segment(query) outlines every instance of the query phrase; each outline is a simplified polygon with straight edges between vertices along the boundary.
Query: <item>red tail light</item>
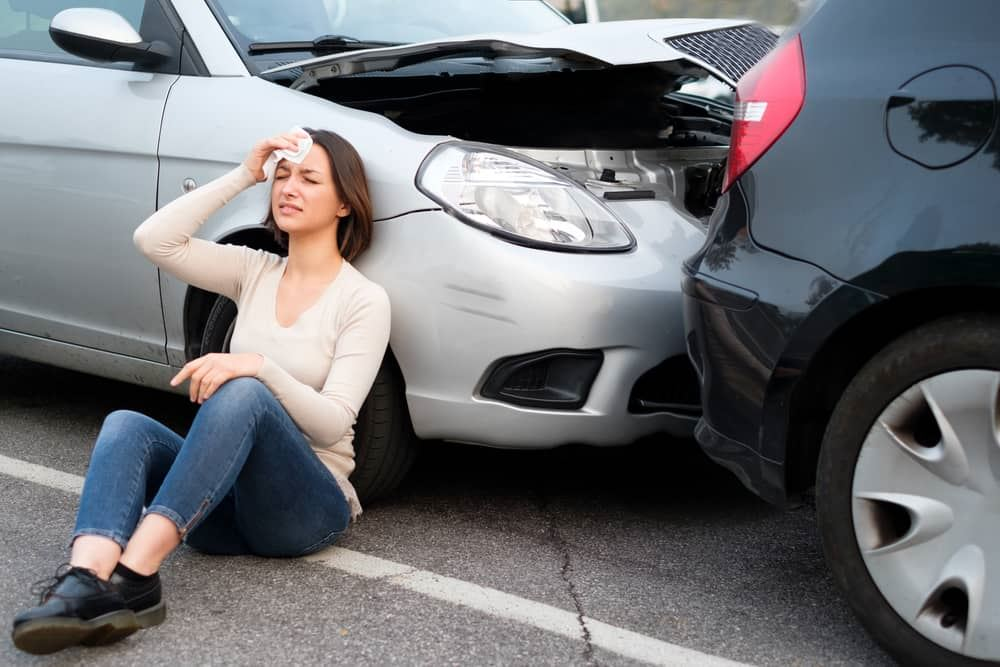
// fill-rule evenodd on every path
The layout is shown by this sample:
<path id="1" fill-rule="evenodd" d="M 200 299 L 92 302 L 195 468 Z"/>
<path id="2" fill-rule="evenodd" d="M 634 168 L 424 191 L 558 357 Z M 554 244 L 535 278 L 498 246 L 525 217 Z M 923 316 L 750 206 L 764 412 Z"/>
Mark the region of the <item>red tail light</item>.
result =
<path id="1" fill-rule="evenodd" d="M 774 50 L 747 72 L 738 82 L 727 172 L 723 187 L 724 192 L 777 141 L 795 119 L 802 107 L 805 95 L 805 70 L 800 37 L 796 36 Z"/>

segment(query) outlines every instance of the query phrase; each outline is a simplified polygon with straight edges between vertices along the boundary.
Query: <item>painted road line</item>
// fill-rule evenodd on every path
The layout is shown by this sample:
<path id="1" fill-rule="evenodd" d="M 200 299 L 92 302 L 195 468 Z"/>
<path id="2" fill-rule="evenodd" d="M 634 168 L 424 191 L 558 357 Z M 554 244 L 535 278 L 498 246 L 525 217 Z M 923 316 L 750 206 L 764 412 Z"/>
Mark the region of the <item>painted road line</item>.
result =
<path id="1" fill-rule="evenodd" d="M 77 494 L 81 494 L 83 483 L 83 477 L 59 471 L 39 465 L 0 455 L 0 473 L 45 486 Z"/>
<path id="2" fill-rule="evenodd" d="M 572 639 L 581 639 L 581 626 L 577 615 L 556 607 L 522 598 L 494 589 L 418 569 L 399 563 L 339 547 L 331 547 L 323 551 L 303 558 L 331 568 L 364 577 L 380 580 L 440 600 L 471 608 L 489 615 L 525 624 Z M 738 663 L 682 647 L 589 618 L 583 617 L 593 645 L 629 658 L 657 665 L 694 665 L 710 667 L 734 666 Z"/>
<path id="3" fill-rule="evenodd" d="M 580 620 L 575 613 L 468 582 L 419 569 L 400 563 L 340 547 L 331 547 L 302 559 L 353 575 L 380 581 L 439 600 L 473 609 L 491 616 L 517 622 L 575 640 L 583 638 Z M 734 667 L 742 664 L 663 641 L 584 616 L 583 621 L 589 632 L 592 645 L 625 657 L 655 665 L 714 667 Z M 83 485 L 83 477 L 0 455 L 0 473 L 9 476 L 79 495 Z"/>

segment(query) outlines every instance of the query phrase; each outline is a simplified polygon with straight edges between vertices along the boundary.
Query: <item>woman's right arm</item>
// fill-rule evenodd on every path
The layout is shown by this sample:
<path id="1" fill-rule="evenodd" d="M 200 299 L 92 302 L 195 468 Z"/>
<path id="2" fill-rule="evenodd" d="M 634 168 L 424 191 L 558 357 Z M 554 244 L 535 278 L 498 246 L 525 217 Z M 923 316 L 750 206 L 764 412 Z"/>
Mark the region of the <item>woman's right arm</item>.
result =
<path id="1" fill-rule="evenodd" d="M 133 234 L 134 243 L 145 256 L 158 266 L 186 283 L 237 300 L 248 261 L 256 252 L 243 246 L 220 244 L 192 236 L 207 219 L 245 189 L 266 179 L 263 170 L 264 163 L 273 151 L 282 148 L 296 148 L 299 136 L 284 134 L 262 140 L 254 145 L 245 161 L 226 174 L 176 199 L 158 210 L 138 227 Z"/>
<path id="2" fill-rule="evenodd" d="M 226 245 L 191 237 L 208 218 L 238 194 L 256 182 L 252 174 L 244 164 L 240 164 L 237 168 L 165 205 L 142 223 L 133 234 L 134 243 L 145 256 L 158 266 L 186 283 L 237 300 L 247 257 L 251 250 L 242 246 Z"/>

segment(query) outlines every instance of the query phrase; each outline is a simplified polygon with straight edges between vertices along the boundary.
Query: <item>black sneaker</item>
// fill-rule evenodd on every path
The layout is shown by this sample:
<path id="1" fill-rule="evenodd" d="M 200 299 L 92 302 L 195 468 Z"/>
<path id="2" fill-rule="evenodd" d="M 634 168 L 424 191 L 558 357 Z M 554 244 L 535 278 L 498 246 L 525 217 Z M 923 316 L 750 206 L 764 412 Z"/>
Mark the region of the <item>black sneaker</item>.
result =
<path id="1" fill-rule="evenodd" d="M 53 578 L 37 583 L 31 591 L 40 595 L 38 605 L 17 615 L 13 623 L 12 639 L 17 648 L 32 654 L 49 654 L 77 644 L 100 645 L 112 643 L 130 635 L 140 629 L 135 613 L 127 606 L 121 593 L 108 582 L 101 579 L 91 570 L 72 566 L 65 570 L 62 565 Z"/>
<path id="2" fill-rule="evenodd" d="M 139 579 L 134 579 L 115 570 L 110 579 L 110 583 L 122 596 L 127 607 L 134 612 L 140 628 L 148 628 L 162 623 L 166 617 L 166 609 L 165 604 L 162 600 L 162 587 L 158 573 Z"/>

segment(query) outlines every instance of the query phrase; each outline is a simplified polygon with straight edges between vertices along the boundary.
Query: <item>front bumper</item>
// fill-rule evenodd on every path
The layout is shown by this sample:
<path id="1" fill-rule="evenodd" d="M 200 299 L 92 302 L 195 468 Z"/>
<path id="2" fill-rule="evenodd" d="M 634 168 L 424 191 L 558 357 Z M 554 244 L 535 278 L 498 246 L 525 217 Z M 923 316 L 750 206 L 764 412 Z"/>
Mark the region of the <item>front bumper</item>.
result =
<path id="1" fill-rule="evenodd" d="M 473 228 L 440 211 L 418 212 L 376 224 L 376 241 L 357 264 L 364 274 L 387 289 L 392 305 L 393 324 L 390 345 L 403 373 L 410 416 L 417 436 L 512 448 L 541 448 L 567 444 L 620 445 L 657 432 L 690 436 L 696 422 L 695 414 L 663 411 L 638 414 L 628 408 L 632 389 L 643 375 L 666 360 L 686 355 L 682 317 L 681 262 L 704 242 L 703 230 L 665 201 L 615 202 L 612 206 L 636 236 L 637 248 L 627 253 L 567 253 L 517 246 Z M 520 406 L 482 396 L 483 383 L 498 360 L 545 350 L 599 350 L 603 360 L 581 408 L 563 410 Z"/>

